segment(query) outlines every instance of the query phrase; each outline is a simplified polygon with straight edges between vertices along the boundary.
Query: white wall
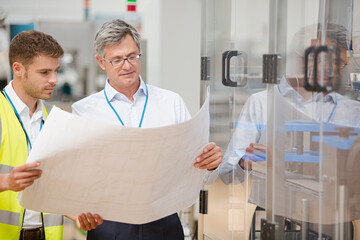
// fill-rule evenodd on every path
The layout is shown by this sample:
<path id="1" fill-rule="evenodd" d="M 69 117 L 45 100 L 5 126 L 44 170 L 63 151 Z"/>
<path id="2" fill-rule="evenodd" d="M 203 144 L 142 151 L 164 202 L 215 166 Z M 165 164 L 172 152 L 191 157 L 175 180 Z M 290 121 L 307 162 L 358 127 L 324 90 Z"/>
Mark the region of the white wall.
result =
<path id="1" fill-rule="evenodd" d="M 160 21 L 161 9 L 161 0 L 141 0 L 137 6 L 138 10 L 142 17 L 142 29 L 141 33 L 142 37 L 147 40 L 147 82 L 157 86 L 161 86 L 160 65 L 161 67 L 160 61 L 161 39 L 160 33 L 161 31 Z"/>
<path id="2" fill-rule="evenodd" d="M 51 0 L 1 0 L 1 6 L 6 9 L 8 13 L 7 22 L 14 23 L 27 23 L 32 22 L 43 19 L 50 20 L 59 19 L 65 21 L 81 21 L 83 18 L 83 1 L 63 0 L 59 1 Z"/>
<path id="3" fill-rule="evenodd" d="M 160 52 L 161 66 L 161 85 L 165 88 L 178 92 L 183 98 L 191 114 L 194 115 L 199 108 L 200 100 L 200 56 L 201 50 L 200 46 L 201 40 L 201 0 L 163 0 L 161 5 L 162 9 L 161 20 L 161 48 Z"/>

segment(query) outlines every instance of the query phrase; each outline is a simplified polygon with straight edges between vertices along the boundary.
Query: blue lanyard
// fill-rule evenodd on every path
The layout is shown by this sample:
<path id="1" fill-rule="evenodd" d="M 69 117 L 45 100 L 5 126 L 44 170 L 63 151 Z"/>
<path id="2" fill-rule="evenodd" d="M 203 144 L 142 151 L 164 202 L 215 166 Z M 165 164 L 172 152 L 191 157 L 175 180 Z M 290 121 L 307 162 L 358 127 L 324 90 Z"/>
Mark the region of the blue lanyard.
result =
<path id="1" fill-rule="evenodd" d="M 5 90 L 5 89 L 4 87 L 3 91 L 6 97 L 10 103 L 20 123 L 26 136 L 28 143 L 30 147 L 30 149 L 32 149 L 32 145 L 29 137 L 26 131 L 20 116 L 18 112 L 13 103 L 8 95 Z M 43 123 L 43 119 L 41 116 L 40 130 L 42 129 Z"/>
<path id="2" fill-rule="evenodd" d="M 337 106 L 337 97 L 335 93 L 335 103 L 333 108 L 331 112 L 327 121 L 329 124 L 330 121 L 333 117 L 333 115 Z"/>
<path id="3" fill-rule="evenodd" d="M 115 114 L 122 125 L 124 126 L 124 124 L 121 118 L 114 108 L 112 104 L 110 102 L 108 98 L 104 87 L 104 93 L 106 100 L 108 104 L 111 108 Z M 141 119 L 139 124 L 139 128 L 141 128 L 145 112 L 147 106 L 148 98 L 148 91 L 146 83 L 145 82 L 146 92 L 146 98 L 142 114 Z"/>

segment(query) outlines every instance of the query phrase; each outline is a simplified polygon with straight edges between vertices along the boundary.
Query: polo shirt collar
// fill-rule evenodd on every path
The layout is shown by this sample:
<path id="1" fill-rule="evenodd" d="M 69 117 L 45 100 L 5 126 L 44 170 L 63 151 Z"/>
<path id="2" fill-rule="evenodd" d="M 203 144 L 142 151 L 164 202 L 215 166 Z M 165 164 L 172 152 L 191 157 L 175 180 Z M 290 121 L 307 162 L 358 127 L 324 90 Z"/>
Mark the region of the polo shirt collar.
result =
<path id="1" fill-rule="evenodd" d="M 110 85 L 109 80 L 110 79 L 107 79 L 105 85 L 105 90 L 109 101 L 118 100 L 128 101 L 127 97 L 123 94 L 119 92 Z M 146 96 L 146 89 L 145 82 L 143 81 L 141 76 L 139 76 L 139 78 L 140 84 L 138 89 L 134 95 L 134 100 L 136 99 L 139 94 L 144 94 L 142 95 Z"/>

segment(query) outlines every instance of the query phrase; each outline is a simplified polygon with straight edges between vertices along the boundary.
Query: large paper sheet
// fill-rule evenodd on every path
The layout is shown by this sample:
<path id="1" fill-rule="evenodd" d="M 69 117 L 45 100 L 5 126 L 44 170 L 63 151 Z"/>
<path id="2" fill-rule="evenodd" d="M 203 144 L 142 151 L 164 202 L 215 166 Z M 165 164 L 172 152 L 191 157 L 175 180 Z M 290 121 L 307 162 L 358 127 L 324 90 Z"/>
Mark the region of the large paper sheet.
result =
<path id="1" fill-rule="evenodd" d="M 39 161 L 40 167 L 43 171 L 42 175 L 34 184 L 23 191 L 19 198 L 19 202 L 23 207 L 37 211 L 77 216 L 84 212 L 98 213 L 103 219 L 136 224 L 142 224 L 156 220 L 191 206 L 197 199 L 206 171 L 193 167 L 194 160 L 202 151 L 209 139 L 209 105 L 208 99 L 195 117 L 185 122 L 179 124 L 157 128 L 139 129 L 107 124 L 79 117 L 56 108 L 53 108 L 28 158 L 28 162 Z"/>

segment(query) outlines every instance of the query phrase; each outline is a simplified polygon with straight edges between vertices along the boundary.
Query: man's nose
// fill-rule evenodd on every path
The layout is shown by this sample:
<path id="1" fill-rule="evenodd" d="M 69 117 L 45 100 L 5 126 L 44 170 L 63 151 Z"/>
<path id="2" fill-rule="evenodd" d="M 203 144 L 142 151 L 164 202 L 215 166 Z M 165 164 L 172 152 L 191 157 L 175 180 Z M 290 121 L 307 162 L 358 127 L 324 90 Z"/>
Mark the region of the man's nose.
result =
<path id="1" fill-rule="evenodd" d="M 51 75 L 48 81 L 51 85 L 55 86 L 58 80 L 57 79 L 57 72 L 55 72 L 52 74 Z"/>
<path id="2" fill-rule="evenodd" d="M 123 60 L 125 61 L 124 62 L 122 68 L 125 69 L 129 69 L 133 66 L 132 65 L 127 58 Z"/>

